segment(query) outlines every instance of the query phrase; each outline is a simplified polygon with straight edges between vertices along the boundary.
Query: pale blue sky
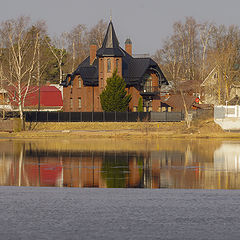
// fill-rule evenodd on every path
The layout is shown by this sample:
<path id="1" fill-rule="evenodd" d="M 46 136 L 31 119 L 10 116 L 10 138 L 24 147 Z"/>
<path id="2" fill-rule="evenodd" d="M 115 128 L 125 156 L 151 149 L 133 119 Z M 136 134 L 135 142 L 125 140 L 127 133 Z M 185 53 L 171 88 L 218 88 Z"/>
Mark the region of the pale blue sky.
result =
<path id="1" fill-rule="evenodd" d="M 81 0 L 0 0 L 1 5 L 0 10 L 0 21 L 17 17 L 21 15 L 28 15 L 34 20 L 42 19 L 46 21 L 48 27 L 48 31 L 51 35 L 58 34 L 65 31 L 70 31 L 76 24 L 84 24 L 88 27 L 95 25 L 101 18 L 109 22 L 110 10 L 112 10 L 113 22 L 120 44 L 123 48 L 125 39 L 129 36 L 132 40 L 134 53 L 148 53 L 153 54 L 161 45 L 163 41 L 172 31 L 172 24 L 176 21 L 180 20 L 184 21 L 186 16 L 192 16 L 199 21 L 210 21 L 219 24 L 232 25 L 230 24 L 240 25 L 240 0 L 87 0 L 89 1 Z"/>

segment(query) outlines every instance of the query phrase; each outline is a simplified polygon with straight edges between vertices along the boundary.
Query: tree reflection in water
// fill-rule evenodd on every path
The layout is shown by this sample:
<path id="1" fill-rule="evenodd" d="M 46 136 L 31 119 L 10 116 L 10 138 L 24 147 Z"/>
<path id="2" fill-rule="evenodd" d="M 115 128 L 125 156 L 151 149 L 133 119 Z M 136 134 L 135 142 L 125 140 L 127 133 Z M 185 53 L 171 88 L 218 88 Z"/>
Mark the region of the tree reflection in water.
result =
<path id="1" fill-rule="evenodd" d="M 110 188 L 122 188 L 126 187 L 127 183 L 128 176 L 129 170 L 128 165 L 128 156 L 119 155 L 115 154 L 109 154 L 105 155 L 102 165 L 101 174 L 102 178 L 105 179 L 107 187 Z"/>

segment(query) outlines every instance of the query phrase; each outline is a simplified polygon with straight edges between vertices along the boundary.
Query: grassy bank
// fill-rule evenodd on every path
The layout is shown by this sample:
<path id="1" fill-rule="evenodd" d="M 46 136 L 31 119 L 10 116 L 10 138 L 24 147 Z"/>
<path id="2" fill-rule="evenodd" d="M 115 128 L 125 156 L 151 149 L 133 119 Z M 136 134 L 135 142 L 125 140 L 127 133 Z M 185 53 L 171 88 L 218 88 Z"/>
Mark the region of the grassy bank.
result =
<path id="1" fill-rule="evenodd" d="M 77 138 L 149 138 L 219 138 L 240 138 L 240 133 L 232 133 L 224 132 L 218 125 L 214 123 L 213 119 L 203 120 L 193 121 L 190 128 L 186 128 L 186 122 L 135 122 L 131 123 L 127 122 L 93 122 L 57 123 L 26 123 L 26 131 L 10 133 L 2 132 L 0 133 L 0 137 L 21 139 L 34 138 L 54 138 L 58 137 Z"/>

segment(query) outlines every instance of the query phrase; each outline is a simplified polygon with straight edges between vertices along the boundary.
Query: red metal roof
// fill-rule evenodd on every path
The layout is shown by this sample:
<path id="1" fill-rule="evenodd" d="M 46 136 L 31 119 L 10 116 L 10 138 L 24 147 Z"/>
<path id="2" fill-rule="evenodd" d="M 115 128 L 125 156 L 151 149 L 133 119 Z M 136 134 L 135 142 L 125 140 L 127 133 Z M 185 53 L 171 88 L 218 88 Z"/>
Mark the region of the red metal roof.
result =
<path id="1" fill-rule="evenodd" d="M 63 106 L 63 103 L 61 91 L 54 86 L 43 86 L 41 87 L 40 88 L 40 106 L 45 107 L 59 107 Z M 28 92 L 26 96 L 24 105 L 25 107 L 29 107 L 38 106 L 39 96 L 39 88 L 34 86 L 30 86 Z M 18 98 L 17 93 L 14 92 L 14 88 L 9 88 L 8 92 L 11 92 L 9 99 L 12 105 L 17 105 L 17 100 Z"/>

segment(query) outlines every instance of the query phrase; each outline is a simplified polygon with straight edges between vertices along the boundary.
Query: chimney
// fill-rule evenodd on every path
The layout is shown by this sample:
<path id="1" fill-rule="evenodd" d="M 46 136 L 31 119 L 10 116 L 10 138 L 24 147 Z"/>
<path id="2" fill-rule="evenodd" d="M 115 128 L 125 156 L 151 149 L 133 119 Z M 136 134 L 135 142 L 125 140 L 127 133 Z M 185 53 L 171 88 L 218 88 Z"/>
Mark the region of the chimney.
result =
<path id="1" fill-rule="evenodd" d="M 97 47 L 95 44 L 91 44 L 90 47 L 90 65 L 92 65 L 96 57 Z"/>
<path id="2" fill-rule="evenodd" d="M 128 54 L 132 56 L 132 40 L 131 42 L 130 38 L 127 38 L 125 42 L 125 50 Z"/>

